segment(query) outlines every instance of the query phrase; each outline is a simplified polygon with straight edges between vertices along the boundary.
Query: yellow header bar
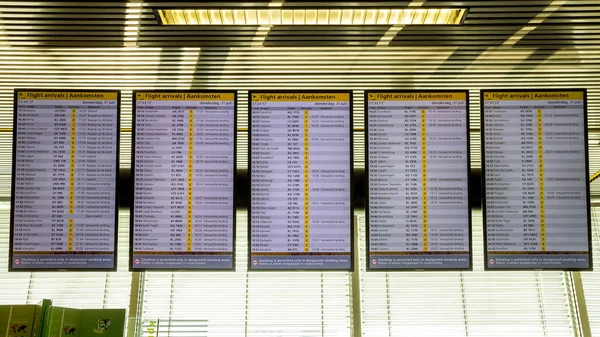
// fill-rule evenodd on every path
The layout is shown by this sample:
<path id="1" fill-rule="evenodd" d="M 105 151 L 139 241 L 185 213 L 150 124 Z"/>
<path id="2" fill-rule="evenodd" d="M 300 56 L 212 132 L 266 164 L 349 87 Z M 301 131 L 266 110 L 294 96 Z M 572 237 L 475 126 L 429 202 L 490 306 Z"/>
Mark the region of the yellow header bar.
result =
<path id="1" fill-rule="evenodd" d="M 252 102 L 280 102 L 303 101 L 323 102 L 340 101 L 346 101 L 346 102 L 350 100 L 350 93 L 312 93 L 306 92 L 308 93 L 252 93 Z"/>
<path id="2" fill-rule="evenodd" d="M 583 100 L 583 91 L 572 91 L 574 92 L 566 91 L 565 92 L 553 91 L 543 92 L 539 91 L 531 92 L 524 91 L 522 92 L 484 92 L 484 100 L 559 100 L 563 99 L 576 100 Z"/>
<path id="3" fill-rule="evenodd" d="M 374 101 L 401 101 L 426 100 L 430 101 L 435 100 L 466 100 L 466 93 L 462 92 L 421 92 L 423 93 L 415 92 L 372 92 L 368 94 L 368 99 Z"/>
<path id="4" fill-rule="evenodd" d="M 206 93 L 198 92 L 145 92 L 143 93 L 136 93 L 136 100 L 153 100 L 162 101 L 166 100 L 197 101 L 234 101 L 234 93 L 216 93 L 204 92 Z"/>
<path id="5" fill-rule="evenodd" d="M 18 91 L 18 99 L 46 100 L 117 100 L 117 92 L 63 92 L 58 91 L 54 92 L 46 91 L 41 92 L 29 91 Z"/>

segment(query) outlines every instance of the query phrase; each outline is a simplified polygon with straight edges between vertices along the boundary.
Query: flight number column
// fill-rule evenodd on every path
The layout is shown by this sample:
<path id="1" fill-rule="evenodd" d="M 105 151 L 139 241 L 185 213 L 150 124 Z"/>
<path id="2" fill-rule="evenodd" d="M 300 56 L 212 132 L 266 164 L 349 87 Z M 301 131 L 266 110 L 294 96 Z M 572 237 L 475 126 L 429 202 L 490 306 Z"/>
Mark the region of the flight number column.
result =
<path id="1" fill-rule="evenodd" d="M 423 157 L 426 156 L 426 147 L 424 153 L 423 144 L 423 130 L 427 131 L 423 125 L 423 114 L 413 105 L 405 104 L 403 112 L 404 118 L 400 123 L 404 131 L 401 135 L 400 141 L 404 144 L 404 152 L 409 154 L 408 158 L 404 161 L 404 180 L 406 187 L 406 199 L 404 205 L 404 216 L 406 229 L 404 247 L 401 243 L 398 247 L 402 252 L 403 248 L 407 251 L 420 251 L 425 248 L 426 244 L 425 239 L 427 234 L 423 230 L 428 227 L 427 219 L 423 217 L 422 211 L 426 209 L 427 192 L 426 187 L 423 183 L 423 165 L 426 170 L 426 161 L 423 161 Z"/>
<path id="2" fill-rule="evenodd" d="M 281 220 L 285 226 L 273 232 L 273 242 L 279 241 L 279 247 L 273 245 L 276 251 L 299 253 L 300 252 L 308 252 L 310 248 L 309 227 L 310 210 L 308 206 L 308 200 L 310 192 L 308 182 L 308 165 L 309 160 L 307 144 L 307 137 L 309 112 L 291 102 L 273 103 L 284 106 L 282 111 L 287 117 L 286 126 L 281 130 L 288 130 L 285 134 L 276 135 L 283 143 L 279 143 L 274 137 L 274 144 L 281 144 L 286 146 L 287 154 L 286 160 L 282 162 L 284 170 L 280 173 L 287 173 L 287 177 L 284 191 L 286 191 L 286 203 L 282 209 L 287 209 L 285 216 Z M 275 163 L 277 157 L 274 153 Z M 273 177 L 277 177 L 275 171 Z"/>
<path id="3" fill-rule="evenodd" d="M 38 111 L 42 114 L 48 113 L 54 120 L 53 128 L 51 128 L 53 136 L 52 183 L 52 197 L 51 234 L 49 251 L 68 251 L 70 242 L 72 250 L 72 236 L 73 222 L 71 208 L 71 179 L 74 173 L 71 167 L 75 152 L 71 143 L 73 130 L 72 123 L 73 113 L 67 110 L 66 105 L 47 106 L 48 111 Z M 43 145 L 44 141 L 40 139 L 40 149 L 43 149 Z M 42 155 L 35 158 L 43 159 Z M 68 162 L 69 166 L 69 171 L 66 170 Z M 40 123 L 45 119 L 40 118 Z"/>
<path id="4" fill-rule="evenodd" d="M 520 182 L 520 189 L 522 197 L 521 219 L 513 218 L 517 229 L 508 242 L 513 247 L 520 247 L 516 250 L 531 251 L 542 250 L 541 239 L 542 204 L 539 202 L 544 198 L 540 193 L 543 189 L 543 172 L 544 168 L 543 155 L 539 152 L 543 145 L 541 141 L 541 124 L 538 123 L 538 115 L 534 101 L 506 101 L 511 103 L 509 113 L 514 116 L 519 116 L 517 127 L 522 133 L 518 135 L 505 137 L 504 145 L 506 153 L 517 144 L 520 151 L 520 167 L 515 164 L 516 172 L 512 169 L 503 169 L 502 172 L 514 172 L 516 176 L 515 182 Z M 519 226 L 519 219 L 524 224 Z M 512 174 L 506 173 L 507 177 Z M 520 174 L 521 179 L 517 178 Z M 542 179 L 542 185 L 539 184 Z"/>
<path id="5" fill-rule="evenodd" d="M 537 127 L 537 139 L 538 161 L 538 180 L 539 202 L 539 243 L 541 251 L 546 251 L 546 235 L 545 220 L 544 179 L 544 165 L 543 126 L 543 119 L 542 115 L 543 113 L 542 109 L 537 109 L 536 113 Z"/>
<path id="6" fill-rule="evenodd" d="M 66 108 L 66 101 L 62 102 L 54 102 L 55 105 L 48 105 L 47 108 L 39 111 L 40 114 L 48 114 L 54 118 L 54 124 L 52 130 L 55 146 L 53 163 L 53 178 L 55 174 L 59 177 L 53 180 L 52 187 L 53 194 L 52 203 L 52 223 L 50 243 L 50 249 L 42 249 L 40 250 L 59 251 L 68 251 L 72 250 L 73 238 L 73 212 L 72 207 L 73 201 L 72 180 L 75 176 L 73 171 L 75 155 L 73 133 L 74 129 L 72 125 L 74 114 Z M 38 139 L 41 143 L 39 148 L 43 150 L 44 139 Z M 51 101 L 46 101 L 45 104 L 51 104 Z M 67 164 L 69 168 L 67 172 Z M 43 104 L 41 100 L 39 103 Z"/>

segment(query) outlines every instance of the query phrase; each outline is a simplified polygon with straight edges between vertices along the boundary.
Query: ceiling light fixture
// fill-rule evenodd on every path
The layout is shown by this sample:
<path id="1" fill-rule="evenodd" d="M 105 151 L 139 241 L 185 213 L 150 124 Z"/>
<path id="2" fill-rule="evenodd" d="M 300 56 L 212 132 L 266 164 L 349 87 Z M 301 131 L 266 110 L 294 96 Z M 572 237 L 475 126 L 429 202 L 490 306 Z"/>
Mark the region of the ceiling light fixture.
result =
<path id="1" fill-rule="evenodd" d="M 163 25 L 457 25 L 462 23 L 468 10 L 456 8 L 438 9 L 434 8 L 402 9 L 280 9 L 267 8 L 263 9 L 157 9 L 157 16 Z"/>

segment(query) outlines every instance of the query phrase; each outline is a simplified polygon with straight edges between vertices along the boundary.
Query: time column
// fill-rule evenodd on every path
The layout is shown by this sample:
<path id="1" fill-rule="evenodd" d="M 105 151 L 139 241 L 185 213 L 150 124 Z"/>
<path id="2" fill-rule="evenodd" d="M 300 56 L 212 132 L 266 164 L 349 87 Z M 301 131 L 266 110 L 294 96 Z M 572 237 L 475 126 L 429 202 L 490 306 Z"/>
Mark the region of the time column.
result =
<path id="1" fill-rule="evenodd" d="M 282 124 L 278 124 L 274 119 L 274 111 L 267 106 L 268 102 L 262 101 L 257 101 L 253 98 L 251 114 L 251 158 L 250 162 L 251 166 L 252 199 L 251 210 L 252 232 L 251 251 L 256 253 L 277 251 L 273 246 L 272 237 L 283 220 L 268 211 L 268 206 L 280 201 L 286 196 L 284 188 L 277 188 L 285 183 L 286 176 L 282 175 L 281 170 L 285 174 L 285 165 L 272 159 L 276 156 L 279 157 L 287 154 L 285 141 L 275 140 L 275 131 L 285 126 L 285 115 L 282 116 Z"/>

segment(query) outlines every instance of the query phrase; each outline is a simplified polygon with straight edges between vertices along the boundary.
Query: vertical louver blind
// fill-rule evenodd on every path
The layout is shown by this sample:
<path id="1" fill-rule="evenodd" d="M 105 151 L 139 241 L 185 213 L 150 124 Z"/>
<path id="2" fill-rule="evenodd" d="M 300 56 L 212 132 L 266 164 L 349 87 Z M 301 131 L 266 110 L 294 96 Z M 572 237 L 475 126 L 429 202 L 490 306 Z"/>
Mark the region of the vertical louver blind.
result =
<path id="1" fill-rule="evenodd" d="M 169 326 L 170 336 L 224 336 L 274 337 L 282 336 L 333 337 L 350 335 L 350 299 L 349 274 L 344 272 L 247 272 L 247 210 L 239 210 L 237 214 L 236 265 L 236 272 L 146 272 L 144 277 L 143 294 L 142 320 L 159 319 Z"/>
<path id="2" fill-rule="evenodd" d="M 585 299 L 591 332 L 593 337 L 600 335 L 600 273 L 598 272 L 600 269 L 600 219 L 597 218 L 600 214 L 598 207 L 592 207 L 592 237 L 594 265 L 594 272 L 581 272 L 581 276 L 584 289 Z M 593 184 L 597 184 L 600 182 L 596 182 Z"/>
<path id="3" fill-rule="evenodd" d="M 8 273 L 9 214 L 9 203 L 0 203 L 0 304 L 34 304 L 45 298 L 53 299 L 55 305 L 68 306 L 78 308 L 128 308 L 129 304 L 131 284 L 131 274 L 127 270 L 128 250 L 129 216 L 128 210 L 120 210 L 119 217 L 119 231 L 118 272 L 20 272 Z"/>
<path id="4" fill-rule="evenodd" d="M 362 290 L 361 295 L 363 335 L 371 337 L 390 336 L 479 336 L 483 337 L 528 336 L 573 336 L 572 311 L 568 301 L 568 289 L 565 276 L 562 272 L 515 272 L 497 271 L 483 272 L 482 216 L 480 210 L 473 213 L 474 271 L 470 272 L 392 272 L 366 273 L 363 258 L 360 265 Z M 364 212 L 359 218 L 360 237 L 364 238 Z M 359 253 L 364 256 L 365 243 L 362 239 Z"/>

